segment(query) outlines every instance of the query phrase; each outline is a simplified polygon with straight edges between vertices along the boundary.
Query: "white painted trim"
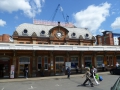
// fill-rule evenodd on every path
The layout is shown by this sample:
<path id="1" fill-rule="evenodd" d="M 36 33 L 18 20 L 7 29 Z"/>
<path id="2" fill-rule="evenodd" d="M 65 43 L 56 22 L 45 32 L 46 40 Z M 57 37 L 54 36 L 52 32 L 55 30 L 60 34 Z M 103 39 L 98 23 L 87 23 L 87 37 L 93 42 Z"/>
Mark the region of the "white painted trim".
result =
<path id="1" fill-rule="evenodd" d="M 64 51 L 120 51 L 120 46 L 86 46 L 72 45 L 46 45 L 42 44 L 44 45 L 34 44 L 21 44 L 7 43 L 0 43 L 0 50 L 42 50 L 57 51 L 55 50 Z"/>

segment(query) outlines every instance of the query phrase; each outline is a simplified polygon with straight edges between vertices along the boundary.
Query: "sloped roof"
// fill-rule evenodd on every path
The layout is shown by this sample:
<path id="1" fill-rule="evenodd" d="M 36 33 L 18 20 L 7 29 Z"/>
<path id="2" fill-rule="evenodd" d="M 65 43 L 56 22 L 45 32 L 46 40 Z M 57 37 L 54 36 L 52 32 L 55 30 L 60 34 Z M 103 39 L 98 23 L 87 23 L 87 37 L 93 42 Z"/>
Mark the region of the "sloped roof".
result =
<path id="1" fill-rule="evenodd" d="M 44 30 L 45 31 L 45 35 L 43 36 L 48 37 L 49 37 L 49 30 L 54 27 L 56 26 L 44 25 L 39 25 L 27 23 L 22 23 L 24 24 L 20 24 L 16 29 L 17 32 L 19 36 L 23 36 L 23 32 L 25 29 L 29 32 L 27 32 L 27 36 L 33 36 L 31 35 L 35 32 L 38 38 L 39 37 L 40 37 L 41 30 L 42 32 Z M 75 33 L 76 34 L 76 38 L 79 38 L 81 34 L 82 35 L 84 39 L 85 37 L 85 35 L 88 34 L 90 39 L 92 39 L 92 35 L 90 31 L 86 29 L 82 28 L 73 28 L 63 27 L 65 28 L 70 32 L 68 34 L 69 38 L 72 38 L 72 33 Z"/>

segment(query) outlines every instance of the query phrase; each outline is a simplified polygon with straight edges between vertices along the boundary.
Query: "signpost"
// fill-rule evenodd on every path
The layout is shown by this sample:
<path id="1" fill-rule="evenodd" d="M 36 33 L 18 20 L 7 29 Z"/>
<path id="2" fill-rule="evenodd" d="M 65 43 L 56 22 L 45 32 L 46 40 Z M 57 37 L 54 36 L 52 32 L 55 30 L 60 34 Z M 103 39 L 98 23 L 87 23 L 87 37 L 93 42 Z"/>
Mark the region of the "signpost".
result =
<path id="1" fill-rule="evenodd" d="M 71 62 L 65 62 L 66 71 L 69 66 L 71 69 Z"/>
<path id="2" fill-rule="evenodd" d="M 10 74 L 10 78 L 14 78 L 14 74 L 15 66 L 13 65 L 11 65 Z"/>

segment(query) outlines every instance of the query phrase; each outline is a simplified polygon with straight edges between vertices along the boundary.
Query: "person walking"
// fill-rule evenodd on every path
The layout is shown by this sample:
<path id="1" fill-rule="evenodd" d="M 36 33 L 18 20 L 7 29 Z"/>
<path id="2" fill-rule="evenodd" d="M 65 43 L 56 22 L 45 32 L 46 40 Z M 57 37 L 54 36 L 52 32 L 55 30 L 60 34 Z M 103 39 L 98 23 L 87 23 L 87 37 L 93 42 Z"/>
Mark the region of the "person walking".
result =
<path id="1" fill-rule="evenodd" d="M 116 68 L 118 68 L 119 64 L 120 63 L 116 62 Z"/>
<path id="2" fill-rule="evenodd" d="M 92 88 L 93 87 L 94 87 L 90 77 L 91 73 L 90 72 L 90 68 L 87 68 L 86 72 L 82 77 L 82 79 L 85 75 L 86 77 L 86 79 L 82 85 L 85 86 L 86 86 L 87 81 L 89 81 Z"/>
<path id="3" fill-rule="evenodd" d="M 25 70 L 25 78 L 28 79 L 28 66 L 26 66 L 24 72 Z"/>
<path id="4" fill-rule="evenodd" d="M 71 71 L 69 66 L 67 69 L 67 73 L 68 77 L 66 77 L 70 79 L 70 75 Z"/>
<path id="5" fill-rule="evenodd" d="M 95 77 L 97 73 L 97 69 L 93 66 L 92 67 L 91 72 L 93 80 L 94 80 L 97 85 L 99 85 L 100 84 Z"/>

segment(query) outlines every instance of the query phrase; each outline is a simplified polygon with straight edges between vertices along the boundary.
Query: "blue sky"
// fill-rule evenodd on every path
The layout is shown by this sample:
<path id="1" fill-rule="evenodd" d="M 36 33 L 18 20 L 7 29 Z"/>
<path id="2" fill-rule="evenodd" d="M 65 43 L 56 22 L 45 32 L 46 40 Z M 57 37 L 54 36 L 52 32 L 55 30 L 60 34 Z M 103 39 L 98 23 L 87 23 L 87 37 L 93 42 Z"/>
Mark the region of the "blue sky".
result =
<path id="1" fill-rule="evenodd" d="M 55 13 L 55 11 L 57 8 L 58 4 L 60 4 L 60 5 L 54 18 L 54 21 L 57 21 L 64 22 L 64 17 L 63 19 L 62 13 L 64 13 L 65 18 L 68 14 L 69 18 L 68 21 L 71 22 L 78 27 L 83 28 L 88 28 L 93 34 L 94 35 L 101 35 L 101 32 L 105 30 L 113 31 L 115 33 L 120 33 L 120 0 L 0 0 L 0 35 L 4 34 L 8 34 L 12 35 L 16 28 L 18 26 L 23 23 L 33 23 L 33 17 L 34 19 L 43 20 L 48 20 L 52 21 L 52 19 Z"/>

